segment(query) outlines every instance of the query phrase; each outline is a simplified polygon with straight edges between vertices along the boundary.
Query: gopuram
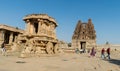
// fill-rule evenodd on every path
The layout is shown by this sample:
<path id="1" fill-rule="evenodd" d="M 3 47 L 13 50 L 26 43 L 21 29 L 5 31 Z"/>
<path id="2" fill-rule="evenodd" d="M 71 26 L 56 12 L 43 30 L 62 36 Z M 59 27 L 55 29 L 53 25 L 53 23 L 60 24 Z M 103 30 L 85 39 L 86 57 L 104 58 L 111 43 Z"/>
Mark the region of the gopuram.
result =
<path id="1" fill-rule="evenodd" d="M 72 37 L 72 47 L 77 48 L 80 50 L 83 49 L 91 49 L 91 48 L 96 46 L 96 32 L 94 28 L 94 24 L 93 26 L 92 21 L 90 18 L 87 23 L 83 23 L 80 21 L 78 21 L 78 22 L 75 29 L 74 33 Z"/>
<path id="2" fill-rule="evenodd" d="M 58 25 L 55 20 L 56 19 L 54 19 L 46 14 L 31 14 L 26 16 L 22 19 L 26 22 L 26 27 L 25 32 L 24 34 L 19 37 L 21 37 L 19 41 L 22 41 L 19 43 L 24 44 L 24 48 L 22 52 L 24 54 L 28 54 L 33 53 L 38 55 L 41 54 L 54 54 L 58 53 L 58 39 L 56 37 L 56 31 L 55 29 Z"/>

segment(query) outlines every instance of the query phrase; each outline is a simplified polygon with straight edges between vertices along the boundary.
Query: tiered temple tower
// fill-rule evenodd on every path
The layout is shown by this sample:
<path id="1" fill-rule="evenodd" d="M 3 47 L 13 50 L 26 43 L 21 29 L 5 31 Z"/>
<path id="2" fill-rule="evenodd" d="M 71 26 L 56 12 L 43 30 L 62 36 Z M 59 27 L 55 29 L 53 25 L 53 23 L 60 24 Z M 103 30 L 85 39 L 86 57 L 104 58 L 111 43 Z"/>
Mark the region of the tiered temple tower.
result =
<path id="1" fill-rule="evenodd" d="M 72 37 L 72 47 L 80 49 L 84 49 L 88 48 L 88 49 L 96 46 L 96 32 L 94 28 L 94 24 L 93 26 L 92 21 L 90 18 L 88 21 L 88 23 L 83 23 L 80 21 L 78 21 L 78 23 L 75 29 L 74 33 Z"/>

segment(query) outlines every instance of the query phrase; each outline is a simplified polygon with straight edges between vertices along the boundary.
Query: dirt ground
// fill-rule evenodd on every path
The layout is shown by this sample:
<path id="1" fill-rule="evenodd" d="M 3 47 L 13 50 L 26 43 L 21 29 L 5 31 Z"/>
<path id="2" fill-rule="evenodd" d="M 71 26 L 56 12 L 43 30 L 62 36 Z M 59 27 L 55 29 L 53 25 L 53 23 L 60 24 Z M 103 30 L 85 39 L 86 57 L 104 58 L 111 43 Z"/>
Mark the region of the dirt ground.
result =
<path id="1" fill-rule="evenodd" d="M 81 54 L 69 53 L 69 54 L 67 53 L 63 53 L 58 55 L 50 56 L 45 56 L 35 57 L 25 58 L 21 58 L 14 56 L 4 56 L 0 55 L 0 71 L 120 71 L 120 52 L 119 52 L 115 51 L 117 52 L 112 52 L 111 55 L 111 60 L 107 60 L 107 59 L 104 60 L 100 58 L 100 54 L 98 51 L 95 57 L 89 57 L 91 56 L 87 53 Z"/>

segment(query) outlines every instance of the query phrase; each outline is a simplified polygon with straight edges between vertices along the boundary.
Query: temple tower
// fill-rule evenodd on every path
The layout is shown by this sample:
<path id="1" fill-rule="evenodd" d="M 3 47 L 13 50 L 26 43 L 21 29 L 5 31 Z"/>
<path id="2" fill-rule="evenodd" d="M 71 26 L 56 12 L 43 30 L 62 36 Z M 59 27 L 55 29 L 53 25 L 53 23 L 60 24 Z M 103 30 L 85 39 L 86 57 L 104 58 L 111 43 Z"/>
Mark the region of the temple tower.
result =
<path id="1" fill-rule="evenodd" d="M 92 21 L 90 18 L 87 23 L 83 23 L 80 21 L 78 21 L 78 22 L 75 29 L 74 33 L 72 37 L 72 47 L 77 48 L 80 50 L 81 49 L 91 49 L 91 48 L 96 46 L 96 32 L 94 28 L 94 24 L 93 26 Z"/>

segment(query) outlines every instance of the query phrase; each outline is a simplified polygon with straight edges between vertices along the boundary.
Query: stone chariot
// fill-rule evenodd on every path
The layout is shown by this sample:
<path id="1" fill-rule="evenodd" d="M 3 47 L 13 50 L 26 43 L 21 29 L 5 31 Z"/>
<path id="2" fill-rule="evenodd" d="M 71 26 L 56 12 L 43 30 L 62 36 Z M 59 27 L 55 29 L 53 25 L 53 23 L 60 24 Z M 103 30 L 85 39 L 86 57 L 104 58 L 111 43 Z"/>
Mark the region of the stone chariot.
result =
<path id="1" fill-rule="evenodd" d="M 31 14 L 26 16 L 22 19 L 26 22 L 26 29 L 24 34 L 20 36 L 19 40 L 21 45 L 24 44 L 24 50 L 23 48 L 22 53 L 26 53 L 30 54 L 28 53 L 43 54 L 55 54 L 59 53 L 58 43 L 58 39 L 56 37 L 56 33 L 55 29 L 58 25 L 55 20 L 56 19 L 54 19 L 46 14 Z"/>

